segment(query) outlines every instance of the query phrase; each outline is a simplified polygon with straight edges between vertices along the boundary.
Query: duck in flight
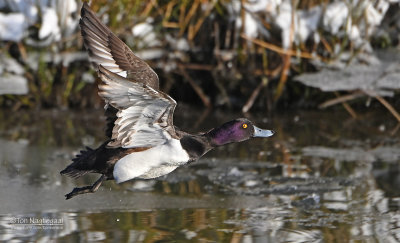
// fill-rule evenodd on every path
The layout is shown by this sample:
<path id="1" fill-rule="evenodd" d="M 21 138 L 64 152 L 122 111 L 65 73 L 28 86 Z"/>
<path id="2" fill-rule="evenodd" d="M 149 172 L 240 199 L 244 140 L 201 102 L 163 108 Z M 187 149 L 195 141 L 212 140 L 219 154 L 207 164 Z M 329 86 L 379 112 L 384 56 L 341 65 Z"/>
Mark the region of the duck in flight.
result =
<path id="1" fill-rule="evenodd" d="M 173 114 L 177 103 L 168 95 L 159 90 L 159 82 L 157 74 L 152 70 L 148 64 L 133 54 L 129 47 L 107 28 L 90 9 L 87 3 L 84 3 L 81 12 L 80 26 L 85 46 L 89 54 L 90 61 L 94 63 L 101 81 L 99 85 L 99 94 L 106 102 L 107 127 L 106 132 L 108 140 L 95 149 L 87 148 L 74 158 L 72 163 L 59 173 L 75 178 L 80 177 L 88 173 L 98 173 L 102 175 L 93 185 L 73 189 L 70 193 L 65 195 L 67 200 L 77 195 L 95 192 L 105 180 L 114 180 L 120 183 L 136 178 L 149 179 L 165 175 L 173 171 L 180 166 L 195 161 L 212 149 L 225 144 L 244 141 L 254 137 L 271 137 L 275 131 L 260 129 L 247 119 L 241 118 L 227 122 L 222 125 L 207 132 L 196 134 L 190 134 L 183 131 L 173 125 Z"/>

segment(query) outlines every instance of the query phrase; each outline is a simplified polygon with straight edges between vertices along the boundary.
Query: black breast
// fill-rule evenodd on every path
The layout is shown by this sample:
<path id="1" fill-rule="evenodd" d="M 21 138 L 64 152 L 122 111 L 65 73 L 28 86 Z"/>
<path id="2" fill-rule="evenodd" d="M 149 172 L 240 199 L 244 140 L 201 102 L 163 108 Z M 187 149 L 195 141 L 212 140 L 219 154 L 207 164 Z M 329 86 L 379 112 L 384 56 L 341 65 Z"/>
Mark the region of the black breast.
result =
<path id="1" fill-rule="evenodd" d="M 207 152 L 209 151 L 209 146 L 204 142 L 202 137 L 192 136 L 188 135 L 184 135 L 180 140 L 180 141 L 182 148 L 186 150 L 189 155 L 190 159 L 190 161 L 192 161 L 196 160 Z"/>

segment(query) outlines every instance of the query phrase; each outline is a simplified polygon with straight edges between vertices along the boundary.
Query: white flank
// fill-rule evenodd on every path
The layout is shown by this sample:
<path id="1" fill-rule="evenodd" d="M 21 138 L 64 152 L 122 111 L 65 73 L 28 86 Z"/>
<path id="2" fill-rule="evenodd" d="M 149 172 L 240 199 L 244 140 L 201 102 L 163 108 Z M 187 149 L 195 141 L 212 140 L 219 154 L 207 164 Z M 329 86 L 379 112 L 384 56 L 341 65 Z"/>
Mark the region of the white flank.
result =
<path id="1" fill-rule="evenodd" d="M 118 160 L 114 168 L 113 175 L 116 182 L 119 183 L 124 182 L 137 177 L 148 179 L 158 177 L 169 173 L 179 166 L 188 162 L 189 158 L 188 154 L 182 147 L 179 140 L 175 139 L 170 139 L 165 143 L 144 151 L 132 153 Z"/>

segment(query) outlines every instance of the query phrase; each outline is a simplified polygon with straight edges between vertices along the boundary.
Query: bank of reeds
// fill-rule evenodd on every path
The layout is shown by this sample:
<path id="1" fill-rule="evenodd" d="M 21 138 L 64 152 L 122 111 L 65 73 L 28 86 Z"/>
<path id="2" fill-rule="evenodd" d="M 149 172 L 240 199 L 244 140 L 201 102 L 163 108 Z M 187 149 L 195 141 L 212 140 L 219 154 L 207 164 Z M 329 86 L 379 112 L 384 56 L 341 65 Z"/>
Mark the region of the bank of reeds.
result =
<path id="1" fill-rule="evenodd" d="M 194 103 L 200 102 L 205 106 L 223 106 L 241 109 L 245 112 L 255 106 L 259 108 L 271 108 L 279 101 L 289 102 L 311 94 L 298 84 L 290 84 L 295 88 L 287 89 L 288 81 L 292 75 L 308 71 L 313 71 L 323 66 L 348 64 L 358 58 L 358 54 L 369 52 L 370 39 L 379 23 L 371 21 L 369 7 L 380 11 L 379 7 L 365 0 L 366 6 L 351 6 L 341 5 L 336 2 L 318 0 L 310 1 L 284 1 L 282 5 L 274 5 L 274 1 L 218 0 L 152 1 L 126 0 L 117 1 L 97 0 L 92 2 L 91 7 L 112 30 L 132 48 L 135 53 L 147 60 L 160 76 L 161 88 L 178 100 Z M 66 36 L 61 28 L 62 39 L 55 41 L 38 40 L 42 24 L 39 10 L 39 21 L 29 27 L 26 37 L 17 42 L 0 42 L 2 57 L 16 59 L 23 69 L 30 91 L 24 95 L 0 95 L 0 106 L 12 106 L 15 110 L 21 107 L 84 107 L 102 104 L 96 94 L 96 84 L 90 75 L 96 76 L 88 63 L 83 48 L 78 26 Z M 326 17 L 335 7 L 349 10 L 341 21 Z M 393 45 L 393 38 L 381 38 L 374 38 L 379 45 Z M 76 13 L 71 13 L 71 19 L 78 20 L 80 4 Z M 7 6 L 2 9 L 7 12 Z"/>

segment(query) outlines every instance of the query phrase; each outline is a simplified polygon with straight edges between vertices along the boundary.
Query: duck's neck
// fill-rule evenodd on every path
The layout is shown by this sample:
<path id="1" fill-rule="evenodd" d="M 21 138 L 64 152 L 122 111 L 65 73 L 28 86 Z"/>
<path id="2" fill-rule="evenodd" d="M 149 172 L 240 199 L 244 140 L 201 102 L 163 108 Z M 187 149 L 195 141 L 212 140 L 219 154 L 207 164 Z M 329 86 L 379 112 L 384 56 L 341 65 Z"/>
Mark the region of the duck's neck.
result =
<path id="1" fill-rule="evenodd" d="M 215 147 L 224 145 L 229 143 L 233 143 L 232 138 L 230 135 L 232 131 L 229 130 L 224 128 L 225 127 L 219 127 L 211 130 L 205 134 L 203 135 L 207 137 L 210 142 L 211 146 Z"/>
<path id="2" fill-rule="evenodd" d="M 191 161 L 197 160 L 198 158 L 202 156 L 213 148 L 213 147 L 209 145 L 207 136 L 201 135 L 191 135 L 187 134 L 189 135 L 184 135 L 180 140 L 180 141 L 182 148 L 186 150 L 189 155 Z"/>

